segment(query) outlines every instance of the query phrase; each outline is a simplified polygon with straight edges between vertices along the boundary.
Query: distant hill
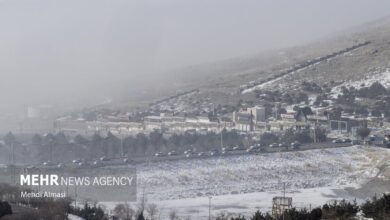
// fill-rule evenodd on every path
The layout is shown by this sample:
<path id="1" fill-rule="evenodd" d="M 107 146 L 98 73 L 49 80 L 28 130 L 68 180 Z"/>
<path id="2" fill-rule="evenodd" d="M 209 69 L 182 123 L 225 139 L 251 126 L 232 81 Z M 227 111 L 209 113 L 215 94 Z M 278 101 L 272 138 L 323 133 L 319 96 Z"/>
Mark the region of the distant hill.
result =
<path id="1" fill-rule="evenodd" d="M 121 82 L 114 93 L 117 98 L 118 106 L 138 105 L 140 103 L 145 106 L 151 102 L 162 99 L 194 89 L 198 89 L 206 95 L 225 94 L 236 94 L 240 86 L 270 78 L 285 70 L 305 62 L 337 52 L 369 40 L 370 43 L 357 49 L 311 66 L 289 75 L 268 85 L 269 89 L 281 87 L 289 88 L 300 84 L 301 80 L 312 81 L 322 84 L 330 81 L 351 80 L 358 80 L 375 73 L 385 70 L 390 67 L 390 16 L 376 21 L 325 37 L 323 40 L 304 45 L 288 48 L 284 50 L 269 51 L 250 56 L 219 61 L 200 65 L 196 65 L 171 71 L 160 76 L 148 79 L 151 85 L 143 88 L 126 88 L 126 82 Z M 149 83 L 141 82 L 146 85 Z"/>

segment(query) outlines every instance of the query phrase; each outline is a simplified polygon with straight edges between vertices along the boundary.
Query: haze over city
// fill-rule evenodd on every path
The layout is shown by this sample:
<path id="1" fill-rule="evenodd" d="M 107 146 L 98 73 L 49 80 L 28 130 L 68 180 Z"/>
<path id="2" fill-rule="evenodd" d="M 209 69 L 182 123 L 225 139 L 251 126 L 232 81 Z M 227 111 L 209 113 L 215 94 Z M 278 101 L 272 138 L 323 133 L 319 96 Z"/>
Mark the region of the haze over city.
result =
<path id="1" fill-rule="evenodd" d="M 1 0 L 0 5 L 0 77 L 0 99 L 5 100 L 0 106 L 0 111 L 7 113 L 21 110 L 24 105 L 62 103 L 80 104 L 80 100 L 94 99 L 90 104 L 112 97 L 112 89 L 117 94 L 123 92 L 115 90 L 119 85 L 123 88 L 143 89 L 165 81 L 153 80 L 162 77 L 173 69 L 233 58 L 243 58 L 269 50 L 277 50 L 320 40 L 346 29 L 386 16 L 390 7 L 390 2 L 385 0 L 371 1 L 366 0 L 330 1 L 323 2 L 306 0 L 294 1 L 233 1 L 229 0 L 201 1 L 181 1 L 177 0 L 163 1 L 105 1 L 101 0 L 67 1 L 21 1 Z"/>
<path id="2" fill-rule="evenodd" d="M 331 0 L 325 1 L 299 0 L 72 0 L 0 0 L 0 139 L 0 220 L 54 219 L 85 220 L 121 219 L 126 220 L 293 220 L 356 219 L 375 220 L 390 219 L 390 93 L 390 0 Z"/>

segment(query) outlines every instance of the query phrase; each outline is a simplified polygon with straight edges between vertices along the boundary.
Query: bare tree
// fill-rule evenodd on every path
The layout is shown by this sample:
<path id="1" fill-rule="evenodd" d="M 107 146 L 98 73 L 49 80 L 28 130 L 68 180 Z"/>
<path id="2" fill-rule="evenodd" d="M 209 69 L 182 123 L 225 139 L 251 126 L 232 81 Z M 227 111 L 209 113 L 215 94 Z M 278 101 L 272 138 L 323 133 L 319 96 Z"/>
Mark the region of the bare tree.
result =
<path id="1" fill-rule="evenodd" d="M 150 218 L 150 220 L 154 220 L 156 215 L 157 215 L 158 211 L 157 205 L 152 203 L 150 204 L 148 204 L 146 208 L 146 212 L 147 212 Z"/>
<path id="2" fill-rule="evenodd" d="M 178 219 L 177 213 L 176 210 L 172 210 L 169 214 L 169 218 L 170 220 L 174 220 Z"/>
<path id="3" fill-rule="evenodd" d="M 146 206 L 147 202 L 147 200 L 145 190 L 145 186 L 143 186 L 142 189 L 142 196 L 140 202 L 139 200 L 138 208 L 139 212 L 141 212 L 145 211 Z"/>
<path id="4" fill-rule="evenodd" d="M 135 213 L 133 209 L 132 209 L 128 203 L 124 203 L 126 204 L 118 204 L 114 209 L 115 216 L 119 218 L 119 219 L 128 220 L 132 220 Z"/>

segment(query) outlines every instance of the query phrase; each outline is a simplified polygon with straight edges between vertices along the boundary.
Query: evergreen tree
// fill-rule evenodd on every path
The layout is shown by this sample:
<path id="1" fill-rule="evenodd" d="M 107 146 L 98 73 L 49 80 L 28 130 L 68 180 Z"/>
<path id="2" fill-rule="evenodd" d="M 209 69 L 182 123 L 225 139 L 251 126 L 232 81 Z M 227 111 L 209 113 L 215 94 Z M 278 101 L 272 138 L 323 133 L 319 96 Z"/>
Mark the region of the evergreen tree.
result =
<path id="1" fill-rule="evenodd" d="M 138 215 L 137 220 L 145 220 L 145 218 L 143 214 L 143 212 L 142 212 Z"/>

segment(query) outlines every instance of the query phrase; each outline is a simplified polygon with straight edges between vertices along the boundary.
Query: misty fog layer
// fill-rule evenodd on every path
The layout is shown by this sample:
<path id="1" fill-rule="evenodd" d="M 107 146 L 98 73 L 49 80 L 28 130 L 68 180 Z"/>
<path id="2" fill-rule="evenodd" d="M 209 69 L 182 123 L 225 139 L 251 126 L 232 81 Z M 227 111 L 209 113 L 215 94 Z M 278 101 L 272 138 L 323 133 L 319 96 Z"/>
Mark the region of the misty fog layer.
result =
<path id="1" fill-rule="evenodd" d="M 168 73 L 170 69 L 231 58 L 245 56 L 272 49 L 277 49 L 312 42 L 337 31 L 387 15 L 390 2 L 386 0 L 377 0 L 374 4 L 369 0 L 327 1 L 321 2 L 308 0 L 292 1 L 285 0 L 275 1 L 240 1 L 226 0 L 204 1 L 191 0 L 187 1 L 175 0 L 153 1 L 118 0 L 114 1 L 102 0 L 71 0 L 63 1 L 41 0 L 36 1 L 10 0 L 0 0 L 0 97 L 3 101 L 0 107 L 0 111 L 19 110 L 26 104 L 75 103 L 86 100 L 101 101 L 112 96 L 111 90 L 120 84 L 132 89 L 134 93 L 164 82 L 164 73 Z"/>

